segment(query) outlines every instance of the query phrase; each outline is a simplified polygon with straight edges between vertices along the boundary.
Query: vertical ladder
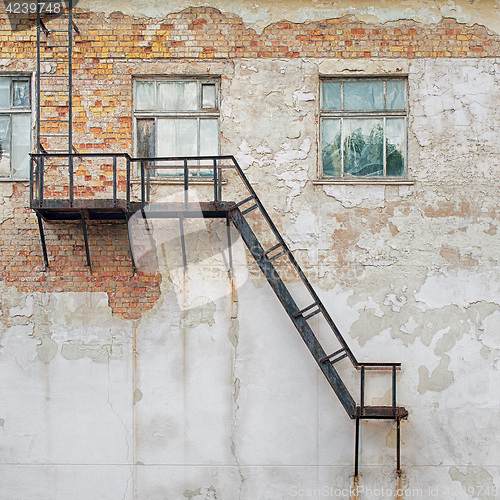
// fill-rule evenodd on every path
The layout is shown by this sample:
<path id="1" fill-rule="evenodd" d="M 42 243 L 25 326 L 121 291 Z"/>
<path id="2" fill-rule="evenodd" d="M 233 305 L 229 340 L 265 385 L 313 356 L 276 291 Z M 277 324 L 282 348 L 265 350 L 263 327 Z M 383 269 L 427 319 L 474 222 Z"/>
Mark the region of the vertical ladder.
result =
<path id="1" fill-rule="evenodd" d="M 73 153 L 72 138 L 72 59 L 73 29 L 78 33 L 78 29 L 73 21 L 72 12 L 72 0 L 66 0 L 57 4 L 50 0 L 39 0 L 37 14 L 37 110 L 38 114 L 37 131 L 37 145 L 38 153 Z M 58 5 L 61 10 L 65 4 L 67 8 L 62 12 L 53 13 L 54 5 Z"/>
<path id="2" fill-rule="evenodd" d="M 37 83 L 36 87 L 37 99 L 37 154 L 61 154 L 61 156 L 48 158 L 43 162 L 44 168 L 59 174 L 66 171 L 69 181 L 69 195 L 71 206 L 74 200 L 73 154 L 76 150 L 73 145 L 73 62 L 73 32 L 80 33 L 73 19 L 73 0 L 62 0 L 58 2 L 51 0 L 38 0 L 37 17 Z M 87 259 L 87 265 L 91 268 L 85 213 L 82 209 L 80 213 Z M 42 217 L 37 211 L 37 215 L 42 241 L 44 241 Z M 44 260 L 48 268 L 48 258 L 44 250 Z"/>

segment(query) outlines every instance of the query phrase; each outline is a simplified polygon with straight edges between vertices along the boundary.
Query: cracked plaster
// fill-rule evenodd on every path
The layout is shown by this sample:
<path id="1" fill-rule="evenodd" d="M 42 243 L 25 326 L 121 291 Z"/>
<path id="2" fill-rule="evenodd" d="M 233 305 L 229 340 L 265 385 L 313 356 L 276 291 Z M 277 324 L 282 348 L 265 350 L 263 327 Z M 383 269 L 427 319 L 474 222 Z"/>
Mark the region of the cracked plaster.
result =
<path id="1" fill-rule="evenodd" d="M 496 0 L 442 0 L 438 1 L 422 0 L 412 2 L 406 7 L 403 2 L 392 0 L 383 3 L 373 0 L 354 0 L 347 6 L 339 0 L 328 1 L 320 0 L 302 0 L 298 2 L 277 3 L 272 0 L 264 0 L 257 2 L 253 0 L 241 0 L 236 3 L 230 0 L 212 0 L 209 6 L 240 16 L 246 25 L 260 33 L 270 24 L 285 20 L 291 22 L 302 23 L 340 17 L 350 14 L 365 22 L 388 22 L 402 20 L 410 20 L 433 24 L 437 23 L 444 17 L 454 18 L 459 22 L 468 24 L 481 23 L 494 32 L 500 32 L 500 20 L 498 15 L 491 15 L 492 9 L 496 14 L 497 4 Z M 160 18 L 166 13 L 182 11 L 186 4 L 180 0 L 161 1 L 157 0 L 135 2 L 133 6 L 127 0 L 100 1 L 98 9 L 108 15 L 118 10 L 128 15 L 137 15 Z M 79 0 L 79 8 L 84 8 L 96 9 L 95 0 Z M 204 0 L 191 0 L 191 7 L 206 6 Z"/>

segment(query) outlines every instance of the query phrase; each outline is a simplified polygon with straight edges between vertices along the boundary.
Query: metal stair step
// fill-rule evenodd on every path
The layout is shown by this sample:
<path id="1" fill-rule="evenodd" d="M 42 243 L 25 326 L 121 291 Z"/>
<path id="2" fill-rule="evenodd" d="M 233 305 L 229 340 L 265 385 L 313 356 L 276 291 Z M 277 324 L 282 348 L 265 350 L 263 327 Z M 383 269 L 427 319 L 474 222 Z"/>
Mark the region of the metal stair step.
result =
<path id="1" fill-rule="evenodd" d="M 357 406 L 357 417 L 361 419 L 400 419 L 408 417 L 408 411 L 405 407 L 395 406 L 397 407 L 389 406 Z"/>

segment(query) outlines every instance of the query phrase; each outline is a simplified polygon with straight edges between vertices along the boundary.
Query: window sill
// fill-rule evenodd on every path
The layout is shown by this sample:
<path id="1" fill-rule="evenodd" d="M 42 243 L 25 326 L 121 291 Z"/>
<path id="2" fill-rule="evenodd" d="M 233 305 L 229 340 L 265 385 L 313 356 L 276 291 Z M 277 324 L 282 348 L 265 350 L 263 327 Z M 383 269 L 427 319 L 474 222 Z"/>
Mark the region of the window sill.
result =
<path id="1" fill-rule="evenodd" d="M 24 179 L 22 178 L 18 179 L 10 178 L 0 178 L 0 182 L 28 182 L 31 180 L 28 178 Z"/>
<path id="2" fill-rule="evenodd" d="M 324 178 L 322 179 L 316 179 L 312 181 L 313 185 L 323 185 L 327 184 L 346 185 L 415 185 L 415 179 L 371 179 L 367 178 L 363 179 L 331 178 Z"/>

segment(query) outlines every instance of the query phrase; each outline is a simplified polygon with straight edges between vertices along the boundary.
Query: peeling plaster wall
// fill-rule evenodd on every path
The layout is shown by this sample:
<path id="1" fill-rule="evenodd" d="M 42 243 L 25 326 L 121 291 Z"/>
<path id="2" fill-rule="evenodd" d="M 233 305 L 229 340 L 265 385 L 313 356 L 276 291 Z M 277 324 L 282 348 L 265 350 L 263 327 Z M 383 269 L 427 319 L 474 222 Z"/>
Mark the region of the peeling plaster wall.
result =
<path id="1" fill-rule="evenodd" d="M 498 434 L 499 406 L 500 242 L 498 236 L 499 176 L 498 149 L 499 61 L 493 58 L 390 59 L 351 60 L 285 57 L 206 62 L 183 61 L 119 62 L 118 74 L 206 73 L 221 75 L 221 153 L 234 154 L 358 358 L 363 361 L 402 361 L 403 369 L 398 375 L 398 400 L 411 414 L 402 424 L 403 485 L 409 498 L 498 499 L 500 464 Z M 217 232 L 216 224 L 207 224 L 206 233 L 198 235 L 194 252 L 201 264 L 186 275 L 176 273 L 167 247 L 159 245 L 159 298 L 137 316 L 129 319 L 113 307 L 114 295 L 101 290 L 23 289 L 0 280 L 0 499 L 234 499 L 343 498 L 352 484 L 354 428 L 268 286 L 247 254 L 231 280 L 220 257 L 201 261 Z M 318 183 L 318 93 L 320 76 L 339 75 L 406 74 L 409 82 L 409 185 L 346 185 Z M 276 3 L 215 2 L 211 5 L 236 14 L 256 30 L 285 17 L 293 23 L 350 13 L 376 23 L 410 18 L 420 22 L 436 23 L 445 15 L 498 32 L 495 2 L 401 2 L 350 4 L 349 9 L 333 2 L 299 2 L 283 12 Z M 385 491 L 385 498 L 393 498 L 395 429 L 391 422 L 367 422 L 362 425 L 361 487 Z M 179 2 L 158 3 L 103 2 L 97 10 L 161 17 L 182 7 Z M 0 225 L 16 223 L 20 204 L 11 183 L 0 183 Z M 367 396 L 371 404 L 388 404 L 388 377 L 374 375 Z M 147 293 L 143 288 L 119 290 L 133 301 Z M 230 197 L 242 197 L 239 188 L 229 180 L 226 191 Z M 296 277 L 286 275 L 293 294 L 301 295 Z M 357 387 L 356 375 L 342 368 L 349 387 Z M 318 322 L 319 337 L 327 341 L 329 331 Z M 81 0 L 79 7 L 96 7 L 94 2 Z"/>
<path id="2" fill-rule="evenodd" d="M 404 20 L 412 20 L 425 23 L 437 23 L 444 17 L 454 18 L 461 23 L 473 24 L 478 23 L 486 26 L 496 33 L 500 33 L 500 21 L 497 10 L 499 3 L 495 0 L 466 0 L 450 1 L 418 0 L 410 2 L 397 0 L 386 1 L 382 4 L 375 0 L 352 0 L 348 6 L 340 0 L 304 0 L 289 2 L 276 2 L 272 0 L 262 0 L 258 2 L 251 0 L 239 0 L 235 2 L 228 0 L 212 0 L 209 5 L 225 12 L 230 12 L 241 17 L 247 26 L 260 32 L 269 25 L 281 21 L 288 21 L 302 23 L 340 17 L 347 14 L 355 15 L 359 20 L 367 22 L 385 22 Z M 147 2 L 139 1 L 132 4 L 127 0 L 102 1 L 90 0 L 79 0 L 79 7 L 94 10 L 104 11 L 108 14 L 119 11 L 129 15 L 135 15 L 151 17 L 161 17 L 167 12 L 179 12 L 187 6 L 183 0 L 155 0 Z M 189 7 L 202 7 L 208 4 L 202 0 L 190 0 Z"/>

